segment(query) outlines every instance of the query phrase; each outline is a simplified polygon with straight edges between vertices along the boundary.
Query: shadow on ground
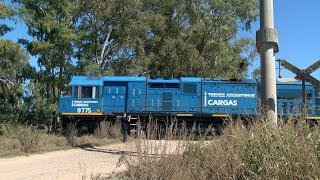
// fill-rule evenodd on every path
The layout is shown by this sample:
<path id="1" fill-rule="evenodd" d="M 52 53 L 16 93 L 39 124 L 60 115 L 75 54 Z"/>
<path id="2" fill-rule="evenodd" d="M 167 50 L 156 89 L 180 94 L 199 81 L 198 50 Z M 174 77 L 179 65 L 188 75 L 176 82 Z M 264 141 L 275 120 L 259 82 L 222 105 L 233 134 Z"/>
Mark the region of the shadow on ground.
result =
<path id="1" fill-rule="evenodd" d="M 137 155 L 147 156 L 153 158 L 158 158 L 162 155 L 160 154 L 148 154 L 144 152 L 140 152 L 140 153 L 136 151 L 121 150 L 109 149 L 95 147 L 90 144 L 85 144 L 77 147 L 81 148 L 83 150 L 95 152 L 107 153 L 111 154 L 120 155 L 139 156 Z"/>

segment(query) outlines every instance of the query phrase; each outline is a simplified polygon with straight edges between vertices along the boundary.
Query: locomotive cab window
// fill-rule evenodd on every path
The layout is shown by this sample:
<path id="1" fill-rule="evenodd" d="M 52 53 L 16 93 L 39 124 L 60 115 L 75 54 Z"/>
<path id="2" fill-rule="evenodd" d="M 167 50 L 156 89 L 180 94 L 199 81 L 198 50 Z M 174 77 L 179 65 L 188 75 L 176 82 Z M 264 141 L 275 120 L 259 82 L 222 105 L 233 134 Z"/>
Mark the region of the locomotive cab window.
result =
<path id="1" fill-rule="evenodd" d="M 94 99 L 99 97 L 99 87 L 97 86 L 74 86 L 73 89 L 73 97 L 76 98 L 90 98 Z"/>
<path id="2" fill-rule="evenodd" d="M 72 92 L 73 98 L 79 98 L 79 93 L 78 95 L 79 91 L 79 88 L 81 87 L 77 86 L 73 86 L 72 88 Z"/>

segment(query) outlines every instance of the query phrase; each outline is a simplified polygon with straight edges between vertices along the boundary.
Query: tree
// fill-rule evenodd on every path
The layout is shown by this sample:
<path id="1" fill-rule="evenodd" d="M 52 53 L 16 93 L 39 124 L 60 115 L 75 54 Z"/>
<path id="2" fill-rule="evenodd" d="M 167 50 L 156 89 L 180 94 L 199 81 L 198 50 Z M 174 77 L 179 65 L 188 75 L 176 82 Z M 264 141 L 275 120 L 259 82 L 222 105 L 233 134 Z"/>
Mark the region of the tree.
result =
<path id="1" fill-rule="evenodd" d="M 2 93 L 4 100 L 18 108 L 19 100 L 22 96 L 24 91 L 22 85 L 28 77 L 32 73 L 32 69 L 29 64 L 28 61 L 29 56 L 27 54 L 25 50 L 21 49 L 20 44 L 9 41 L 11 40 L 0 39 L 0 85 L 2 90 Z"/>
<path id="2" fill-rule="evenodd" d="M 73 20 L 74 4 L 68 0 L 55 1 L 47 0 L 15 0 L 14 2 L 19 4 L 19 12 L 20 16 L 25 22 L 28 28 L 28 34 L 34 38 L 30 42 L 24 38 L 19 41 L 27 47 L 29 53 L 34 56 L 38 57 L 38 67 L 40 68 L 33 82 L 42 84 L 44 86 L 39 86 L 43 102 L 46 107 L 56 106 L 51 110 L 57 110 L 57 100 L 63 90 L 65 90 L 65 84 L 68 83 L 73 72 L 72 58 L 74 50 L 73 44 L 77 37 L 74 33 L 73 26 Z"/>
<path id="3" fill-rule="evenodd" d="M 131 60 L 135 53 L 133 51 L 131 41 L 136 37 L 135 33 L 137 30 L 133 28 L 127 29 L 132 24 L 137 24 L 134 26 L 138 27 L 137 20 L 136 18 L 140 12 L 139 8 L 140 4 L 140 0 L 129 0 L 117 1 L 113 0 L 109 1 L 95 0 L 97 1 L 80 0 L 78 4 L 77 17 L 76 19 L 77 33 L 79 40 L 76 45 L 77 53 L 76 51 L 76 56 L 78 64 L 78 71 L 86 74 L 105 75 L 120 75 L 131 74 L 126 68 L 122 68 Z"/>
<path id="4" fill-rule="evenodd" d="M 19 42 L 25 46 L 30 54 L 37 59 L 38 70 L 30 81 L 27 88 L 28 91 L 25 96 L 24 101 L 24 110 L 23 118 L 34 123 L 45 123 L 50 126 L 51 122 L 56 114 L 58 109 L 58 100 L 62 91 L 68 90 L 66 84 L 70 81 L 71 77 L 74 73 L 73 57 L 74 49 L 74 42 L 76 41 L 77 37 L 74 31 L 74 16 L 75 8 L 73 1 L 65 0 L 56 1 L 52 0 L 14 0 L 13 2 L 17 4 L 19 8 L 19 16 L 26 24 L 28 28 L 28 34 L 34 38 L 30 41 L 26 39 L 20 39 Z"/>
<path id="5" fill-rule="evenodd" d="M 253 41 L 247 38 L 237 38 L 238 29 L 249 29 L 251 22 L 255 21 L 258 15 L 258 3 L 254 0 L 245 1 L 237 0 L 213 0 L 209 1 L 205 0 L 147 0 L 143 2 L 143 19 L 147 27 L 142 41 L 135 49 L 137 53 L 136 60 L 142 67 L 144 73 L 153 76 L 178 77 L 182 75 L 191 76 L 217 77 L 240 78 L 246 75 L 246 70 L 252 57 Z M 246 51 L 248 56 L 243 55 Z"/>
<path id="6" fill-rule="evenodd" d="M 0 2 L 0 18 L 1 20 L 6 19 L 13 19 L 11 18 L 15 15 L 15 11 L 11 8 L 6 5 L 2 2 Z M 2 36 L 6 33 L 12 30 L 12 28 L 7 25 L 3 23 L 1 24 L 0 25 L 0 36 Z"/>
<path id="7" fill-rule="evenodd" d="M 13 42 L 14 41 L 4 39 L 1 37 L 0 40 L 0 105 L 0 122 L 10 120 L 17 120 L 18 116 L 15 115 L 19 112 L 19 103 L 22 99 L 24 92 L 23 85 L 26 81 L 32 74 L 33 70 L 30 65 L 28 61 L 29 57 L 26 51 L 21 48 L 20 44 Z M 0 19 L 12 19 L 15 14 L 15 11 L 1 2 L 0 3 Z M 5 24 L 0 24 L 0 37 L 2 36 L 13 29 Z"/>
<path id="8" fill-rule="evenodd" d="M 136 75 L 141 75 L 167 77 L 192 76 L 238 78 L 246 76 L 247 67 L 254 55 L 254 44 L 251 38 L 237 38 L 239 29 L 249 29 L 251 24 L 258 17 L 258 5 L 256 0 L 243 1 L 239 0 L 165 0 L 105 1 L 99 0 L 93 1 L 81 0 L 78 7 L 77 29 L 81 40 L 77 43 L 77 55 L 79 72 L 88 71 L 95 69 L 95 74 Z"/>

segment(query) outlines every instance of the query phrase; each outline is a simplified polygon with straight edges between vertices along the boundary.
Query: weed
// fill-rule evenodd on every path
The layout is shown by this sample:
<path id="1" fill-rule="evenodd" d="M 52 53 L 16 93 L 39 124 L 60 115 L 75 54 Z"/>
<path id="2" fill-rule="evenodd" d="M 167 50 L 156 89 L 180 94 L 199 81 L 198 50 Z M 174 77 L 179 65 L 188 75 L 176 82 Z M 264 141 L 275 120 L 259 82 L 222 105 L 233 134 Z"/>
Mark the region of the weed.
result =
<path id="1" fill-rule="evenodd" d="M 27 127 L 19 126 L 17 129 L 17 138 L 19 141 L 21 149 L 23 152 L 28 153 L 32 151 L 38 144 L 40 140 L 40 132 L 37 130 L 31 127 Z"/>
<path id="2" fill-rule="evenodd" d="M 69 123 L 71 124 L 68 124 L 66 135 L 66 140 L 71 146 L 75 146 L 76 144 L 76 139 L 78 131 L 75 124 L 73 123 Z"/>
<path id="3" fill-rule="evenodd" d="M 121 123 L 119 122 L 114 123 L 109 121 L 101 121 L 98 128 L 95 130 L 94 135 L 96 137 L 101 139 L 106 138 L 120 138 L 122 136 L 121 131 Z"/>

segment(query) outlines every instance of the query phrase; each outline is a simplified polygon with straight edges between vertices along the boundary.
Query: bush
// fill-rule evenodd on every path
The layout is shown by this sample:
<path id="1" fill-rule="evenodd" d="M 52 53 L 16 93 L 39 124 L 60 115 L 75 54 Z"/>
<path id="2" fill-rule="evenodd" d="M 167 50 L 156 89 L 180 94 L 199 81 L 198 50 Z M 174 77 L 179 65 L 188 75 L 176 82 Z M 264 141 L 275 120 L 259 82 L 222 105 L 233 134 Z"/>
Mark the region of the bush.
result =
<path id="1" fill-rule="evenodd" d="M 40 139 L 40 136 L 41 132 L 33 127 L 29 126 L 25 126 L 20 124 L 10 123 L 5 123 L 1 124 L 1 134 L 4 136 L 9 137 L 15 139 L 17 139 L 19 143 L 20 150 L 26 153 L 29 153 L 35 150 L 35 148 L 38 144 Z"/>
<path id="2" fill-rule="evenodd" d="M 21 150 L 26 153 L 28 153 L 34 150 L 35 146 L 36 148 L 38 144 L 40 139 L 40 132 L 34 128 L 30 127 L 26 127 L 20 126 L 17 129 L 17 137 L 19 141 L 21 146 Z"/>
<path id="3" fill-rule="evenodd" d="M 26 153 L 33 151 L 38 144 L 40 139 L 40 132 L 37 130 L 31 127 L 25 127 L 21 126 L 17 128 L 17 137 L 19 141 L 21 146 L 21 150 Z"/>

